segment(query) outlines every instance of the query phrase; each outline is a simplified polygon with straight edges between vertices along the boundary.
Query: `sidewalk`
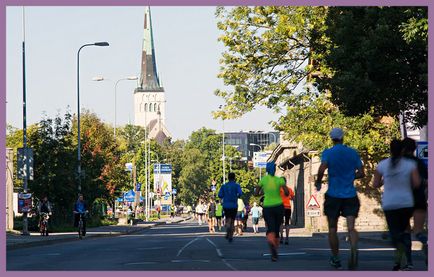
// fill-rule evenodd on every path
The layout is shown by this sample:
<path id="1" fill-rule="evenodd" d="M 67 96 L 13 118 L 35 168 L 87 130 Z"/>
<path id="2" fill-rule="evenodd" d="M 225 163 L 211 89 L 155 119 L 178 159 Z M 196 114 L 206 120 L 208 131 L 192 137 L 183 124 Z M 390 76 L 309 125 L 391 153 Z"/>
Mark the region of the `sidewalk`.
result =
<path id="1" fill-rule="evenodd" d="M 7 250 L 12 250 L 22 248 L 45 245 L 58 243 L 61 242 L 77 240 L 78 238 L 77 232 L 51 233 L 47 236 L 42 236 L 37 232 L 31 232 L 29 236 L 24 236 L 18 231 L 6 232 L 6 242 Z M 113 225 L 88 228 L 86 232 L 86 238 L 91 237 L 89 238 L 112 236 L 116 236 L 135 233 L 147 228 L 150 228 L 158 225 L 183 222 L 190 219 L 190 217 L 178 217 L 180 216 L 172 218 L 164 218 L 151 222 L 140 222 L 136 225 Z"/>

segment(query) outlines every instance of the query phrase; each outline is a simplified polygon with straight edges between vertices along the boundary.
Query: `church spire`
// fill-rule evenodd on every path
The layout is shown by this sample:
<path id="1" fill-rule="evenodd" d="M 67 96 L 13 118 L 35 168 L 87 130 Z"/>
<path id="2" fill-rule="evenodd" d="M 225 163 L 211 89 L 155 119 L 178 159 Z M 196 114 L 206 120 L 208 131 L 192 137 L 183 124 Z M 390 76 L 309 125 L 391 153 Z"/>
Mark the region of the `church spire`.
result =
<path id="1" fill-rule="evenodd" d="M 150 6 L 145 7 L 144 24 L 144 34 L 142 52 L 141 76 L 140 83 L 140 89 L 147 91 L 164 91 L 160 84 L 159 78 L 157 74 L 154 43 L 153 40 L 153 36 Z"/>

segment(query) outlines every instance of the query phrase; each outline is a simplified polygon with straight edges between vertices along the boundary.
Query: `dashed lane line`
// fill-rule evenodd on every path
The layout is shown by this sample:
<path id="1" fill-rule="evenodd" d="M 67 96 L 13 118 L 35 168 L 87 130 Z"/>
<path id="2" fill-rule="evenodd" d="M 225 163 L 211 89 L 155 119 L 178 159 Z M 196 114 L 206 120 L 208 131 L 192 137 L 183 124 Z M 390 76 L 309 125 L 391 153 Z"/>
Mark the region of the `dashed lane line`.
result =
<path id="1" fill-rule="evenodd" d="M 207 240 L 210 244 L 214 246 L 218 255 L 222 260 L 223 263 L 229 268 L 234 271 L 237 271 L 237 269 L 230 264 L 226 259 L 223 259 L 223 256 L 221 251 L 213 241 L 208 238 L 207 239 Z"/>

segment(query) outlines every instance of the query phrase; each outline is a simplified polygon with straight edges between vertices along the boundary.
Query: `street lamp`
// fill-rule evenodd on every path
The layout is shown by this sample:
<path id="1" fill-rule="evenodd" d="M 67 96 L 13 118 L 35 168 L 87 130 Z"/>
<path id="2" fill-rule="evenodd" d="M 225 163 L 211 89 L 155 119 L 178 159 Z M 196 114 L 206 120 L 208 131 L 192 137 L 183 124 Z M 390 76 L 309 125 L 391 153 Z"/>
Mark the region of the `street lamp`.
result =
<path id="1" fill-rule="evenodd" d="M 81 192 L 81 154 L 80 156 L 81 149 L 80 128 L 80 90 L 79 92 L 80 86 L 79 84 L 80 70 L 79 64 L 80 60 L 80 52 L 82 48 L 89 46 L 109 46 L 109 42 L 94 42 L 96 43 L 86 44 L 82 45 L 79 49 L 77 53 L 77 128 L 78 146 L 77 153 L 78 163 L 77 167 L 78 183 L 78 191 Z"/>
<path id="2" fill-rule="evenodd" d="M 225 136 L 224 121 L 224 117 L 222 117 L 222 128 L 223 126 L 222 135 L 222 168 L 223 180 L 223 184 L 225 184 Z M 220 105 L 219 107 L 222 111 L 223 107 L 224 106 Z"/>
<path id="3" fill-rule="evenodd" d="M 117 80 L 115 84 L 114 104 L 114 137 L 116 140 L 116 126 L 117 126 L 116 122 L 117 116 L 117 86 L 120 81 L 129 80 L 138 80 L 138 77 L 136 76 L 130 76 L 128 77 L 122 78 Z M 102 81 L 107 80 L 103 77 L 95 77 L 91 80 L 96 81 Z"/>
<path id="4" fill-rule="evenodd" d="M 138 77 L 136 76 L 128 76 L 130 77 L 123 78 L 118 80 L 115 85 L 115 90 L 114 107 L 115 112 L 114 119 L 114 137 L 116 140 L 116 117 L 117 113 L 116 104 L 117 86 L 120 81 L 129 80 L 138 80 Z"/>
<path id="5" fill-rule="evenodd" d="M 262 146 L 258 144 L 252 143 L 250 143 L 250 146 L 258 146 L 259 147 L 261 152 L 262 152 Z M 261 179 L 261 168 L 262 167 L 258 166 L 259 170 L 259 179 Z"/>

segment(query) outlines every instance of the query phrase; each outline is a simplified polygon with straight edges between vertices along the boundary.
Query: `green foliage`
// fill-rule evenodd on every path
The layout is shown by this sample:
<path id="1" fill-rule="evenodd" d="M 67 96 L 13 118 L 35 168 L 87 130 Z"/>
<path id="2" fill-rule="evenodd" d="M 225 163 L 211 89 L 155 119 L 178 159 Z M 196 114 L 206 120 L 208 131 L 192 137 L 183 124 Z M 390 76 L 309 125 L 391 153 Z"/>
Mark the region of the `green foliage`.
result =
<path id="1" fill-rule="evenodd" d="M 287 139 L 291 139 L 297 142 L 301 142 L 307 150 L 316 150 L 320 153 L 325 149 L 332 146 L 332 142 L 329 138 L 329 132 L 334 127 L 341 127 L 345 133 L 344 143 L 356 149 L 360 154 L 367 172 L 367 177 L 363 179 L 359 187 L 360 191 L 371 197 L 380 198 L 378 190 L 372 189 L 369 185 L 375 169 L 376 163 L 387 156 L 389 152 L 389 144 L 391 140 L 400 136 L 398 126 L 398 122 L 392 118 L 378 118 L 374 116 L 372 112 L 359 116 L 352 117 L 346 116 L 331 102 L 331 97 L 328 93 L 315 96 L 305 93 L 294 97 L 293 105 L 288 107 L 286 116 L 280 118 L 279 122 L 274 125 L 284 131 Z"/>
<path id="2" fill-rule="evenodd" d="M 327 14 L 325 35 L 328 39 L 324 40 L 317 34 L 313 33 L 312 46 L 316 69 L 323 73 L 322 77 L 317 79 L 320 91 L 329 90 L 332 94 L 332 101 L 338 106 L 345 115 L 353 116 L 371 112 L 374 116 L 392 116 L 396 117 L 405 110 L 406 120 L 420 127 L 427 124 L 428 91 L 427 72 L 427 8 L 415 7 L 330 7 Z"/>
<path id="3" fill-rule="evenodd" d="M 253 110 L 256 105 L 261 104 L 278 111 L 281 103 L 288 103 L 288 98 L 299 84 L 307 77 L 311 70 L 307 65 L 309 57 L 310 35 L 310 30 L 322 30 L 326 13 L 326 7 L 265 6 L 253 7 L 242 6 L 227 10 L 221 7 L 217 9 L 218 28 L 223 32 L 219 39 L 226 47 L 227 51 L 222 54 L 221 67 L 218 77 L 223 79 L 225 85 L 233 87 L 233 91 L 217 90 L 215 94 L 225 99 L 226 103 L 225 110 L 213 114 L 225 118 L 235 118 Z"/>

